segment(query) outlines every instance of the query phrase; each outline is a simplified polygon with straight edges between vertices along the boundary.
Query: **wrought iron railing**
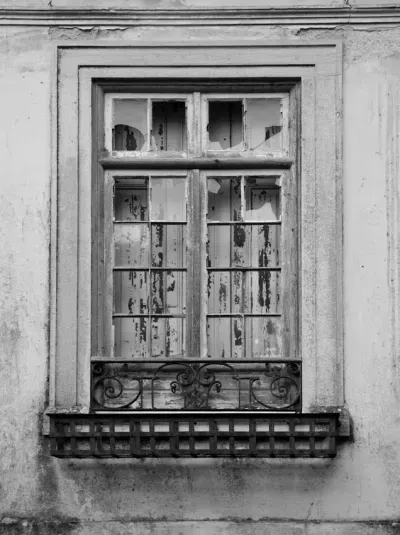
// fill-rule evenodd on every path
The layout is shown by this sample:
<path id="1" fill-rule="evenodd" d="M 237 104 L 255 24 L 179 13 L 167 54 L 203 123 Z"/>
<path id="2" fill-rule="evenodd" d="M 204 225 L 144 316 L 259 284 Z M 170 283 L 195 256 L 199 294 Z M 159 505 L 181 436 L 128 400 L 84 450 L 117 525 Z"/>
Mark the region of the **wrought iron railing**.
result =
<path id="1" fill-rule="evenodd" d="M 197 360 L 174 361 L 168 360 L 130 361 L 92 360 L 92 410 L 97 411 L 178 411 L 182 410 L 209 411 L 301 411 L 301 361 L 292 361 L 239 360 L 233 361 Z"/>
<path id="2" fill-rule="evenodd" d="M 106 458 L 143 457 L 287 457 L 322 458 L 335 456 L 339 422 L 338 413 L 312 414 L 301 414 L 301 361 L 267 360 L 214 361 L 210 360 L 184 361 L 126 361 L 94 359 L 91 365 L 92 408 L 90 414 L 60 413 L 50 414 L 50 451 L 53 456 L 81 458 L 92 457 Z"/>

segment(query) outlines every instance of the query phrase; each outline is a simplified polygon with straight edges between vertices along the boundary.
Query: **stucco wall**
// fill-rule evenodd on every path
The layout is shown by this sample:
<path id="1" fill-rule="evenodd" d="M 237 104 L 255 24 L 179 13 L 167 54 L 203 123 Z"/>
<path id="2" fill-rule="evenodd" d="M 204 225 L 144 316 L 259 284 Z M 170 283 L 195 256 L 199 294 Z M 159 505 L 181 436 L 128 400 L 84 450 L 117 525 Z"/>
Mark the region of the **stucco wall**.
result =
<path id="1" fill-rule="evenodd" d="M 298 26 L 186 27 L 120 27 L 113 29 L 68 27 L 0 26 L 0 160 L 1 164 L 0 257 L 1 275 L 0 306 L 2 321 L 0 328 L 0 404 L 2 411 L 0 430 L 0 533 L 31 533 L 300 533 L 399 533 L 396 522 L 400 517 L 400 419 L 398 415 L 400 385 L 398 324 L 399 271 L 398 254 L 400 76 L 400 30 L 394 26 L 354 27 L 347 25 L 316 30 Z M 50 203 L 51 168 L 50 135 L 50 109 L 54 39 L 164 40 L 215 39 L 237 40 L 241 36 L 247 39 L 313 39 L 342 38 L 344 43 L 344 243 L 345 397 L 353 422 L 353 439 L 341 445 L 334 460 L 60 460 L 49 457 L 47 439 L 42 436 L 42 413 L 46 405 L 48 370 Z M 381 521 L 381 525 L 345 524 L 360 521 Z M 303 522 L 329 522 L 308 527 Z M 280 526 L 279 520 L 293 521 Z M 60 522 L 46 525 L 42 521 Z"/>

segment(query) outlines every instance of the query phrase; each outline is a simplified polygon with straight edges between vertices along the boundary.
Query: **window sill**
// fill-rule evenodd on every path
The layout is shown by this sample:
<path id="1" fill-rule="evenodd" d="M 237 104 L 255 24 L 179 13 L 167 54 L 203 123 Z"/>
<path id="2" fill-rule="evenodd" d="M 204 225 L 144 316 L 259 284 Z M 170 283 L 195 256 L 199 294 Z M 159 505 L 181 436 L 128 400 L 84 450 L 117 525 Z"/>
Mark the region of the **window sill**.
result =
<path id="1" fill-rule="evenodd" d="M 128 413 L 87 414 L 65 413 L 50 414 L 50 452 L 52 456 L 60 458 L 119 458 L 170 457 L 174 458 L 187 457 L 243 457 L 266 458 L 335 458 L 337 440 L 340 435 L 339 412 L 329 412 L 316 414 L 235 412 L 225 413 L 200 413 L 190 412 L 173 414 L 152 411 L 137 414 Z"/>

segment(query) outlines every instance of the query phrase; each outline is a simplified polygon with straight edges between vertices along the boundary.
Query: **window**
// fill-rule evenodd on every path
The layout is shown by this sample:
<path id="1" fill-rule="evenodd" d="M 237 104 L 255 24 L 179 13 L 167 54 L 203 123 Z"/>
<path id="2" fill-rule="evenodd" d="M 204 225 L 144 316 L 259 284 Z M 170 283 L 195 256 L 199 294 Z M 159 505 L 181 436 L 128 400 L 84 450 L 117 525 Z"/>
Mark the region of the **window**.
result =
<path id="1" fill-rule="evenodd" d="M 269 93 L 192 93 L 164 94 L 161 86 L 158 93 L 109 93 L 105 95 L 105 143 L 111 157 L 110 168 L 104 176 L 104 209 L 96 205 L 94 212 L 95 227 L 104 231 L 95 244 L 97 260 L 104 264 L 104 279 L 97 282 L 103 327 L 96 322 L 95 336 L 99 354 L 92 356 L 92 409 L 96 411 L 113 410 L 301 410 L 301 366 L 297 344 L 297 301 L 297 176 L 289 169 L 284 169 L 277 158 L 289 155 L 289 106 L 293 115 L 297 104 L 272 84 Z M 150 169 L 172 154 L 181 159 L 202 155 L 189 169 Z M 247 158 L 269 155 L 276 170 L 258 168 Z M 239 159 L 229 162 L 230 169 L 219 170 L 215 162 L 215 153 L 223 160 L 226 155 Z M 123 157 L 126 169 L 113 171 Z M 137 164 L 144 161 L 149 169 L 137 170 Z M 296 135 L 292 135 L 293 151 L 296 144 Z"/>
<path id="2" fill-rule="evenodd" d="M 140 441 L 141 433 L 149 433 L 150 452 L 128 450 L 127 455 L 154 454 L 155 425 L 167 426 L 170 438 L 188 425 L 189 455 L 193 454 L 196 420 L 194 414 L 202 414 L 209 451 L 220 451 L 214 442 L 225 427 L 229 440 L 235 439 L 236 417 L 247 435 L 242 454 L 273 456 L 279 428 L 289 441 L 278 454 L 316 456 L 333 455 L 338 417 L 343 407 L 341 320 L 341 298 L 340 47 L 335 43 L 269 45 L 250 41 L 231 48 L 216 44 L 183 45 L 139 44 L 116 47 L 62 45 L 58 47 L 57 154 L 57 182 L 53 194 L 53 244 L 51 397 L 50 402 L 55 454 L 75 455 L 72 445 L 69 453 L 56 438 L 74 434 L 74 413 L 80 412 L 90 437 L 94 430 L 114 434 L 117 421 Z M 323 414 L 326 421 L 320 430 L 327 446 L 315 452 L 316 422 Z M 294 438 L 304 421 L 309 450 L 300 450 Z M 270 444 L 259 453 L 257 433 Z M 172 439 L 167 442 L 175 452 L 181 450 Z M 239 453 L 230 441 L 229 453 Z M 91 441 L 87 456 L 96 452 Z"/>

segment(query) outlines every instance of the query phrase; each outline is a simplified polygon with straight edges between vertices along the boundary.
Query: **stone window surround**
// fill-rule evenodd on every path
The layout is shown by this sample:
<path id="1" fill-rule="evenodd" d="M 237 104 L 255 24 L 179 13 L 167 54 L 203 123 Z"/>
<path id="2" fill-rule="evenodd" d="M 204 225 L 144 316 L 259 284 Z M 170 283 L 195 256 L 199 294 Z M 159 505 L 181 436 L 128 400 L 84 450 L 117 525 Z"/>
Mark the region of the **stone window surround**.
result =
<path id="1" fill-rule="evenodd" d="M 213 42 L 167 43 L 124 42 L 120 43 L 60 43 L 56 45 L 54 72 L 52 218 L 50 381 L 49 413 L 88 413 L 90 404 L 91 310 L 91 269 L 92 144 L 92 117 L 102 117 L 101 87 L 94 80 L 138 78 L 224 78 L 277 80 L 283 78 L 298 79 L 301 90 L 301 112 L 300 279 L 300 350 L 303 361 L 303 412 L 316 413 L 337 410 L 342 414 L 341 434 L 348 434 L 343 388 L 342 238 L 342 48 L 340 42 L 254 41 L 227 43 Z"/>

